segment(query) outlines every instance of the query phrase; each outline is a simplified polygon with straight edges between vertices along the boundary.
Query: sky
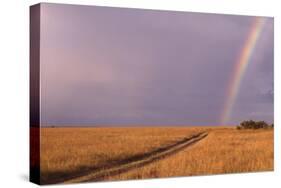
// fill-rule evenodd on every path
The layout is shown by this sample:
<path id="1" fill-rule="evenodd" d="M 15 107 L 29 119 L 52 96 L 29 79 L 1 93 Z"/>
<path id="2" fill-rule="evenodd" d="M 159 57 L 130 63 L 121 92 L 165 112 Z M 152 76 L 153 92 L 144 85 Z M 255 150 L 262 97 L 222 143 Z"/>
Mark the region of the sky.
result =
<path id="1" fill-rule="evenodd" d="M 247 38 L 255 17 L 168 11 L 164 11 L 118 8 L 52 4 L 41 4 L 40 72 L 41 94 L 41 124 L 61 126 L 67 125 L 120 126 L 184 126 L 221 125 L 220 120 L 226 96 L 229 80 L 234 70 L 235 65 Z M 266 22 L 254 49 L 247 69 L 244 76 L 227 125 L 235 125 L 244 120 L 253 119 L 273 123 L 273 18 L 265 18 Z"/>

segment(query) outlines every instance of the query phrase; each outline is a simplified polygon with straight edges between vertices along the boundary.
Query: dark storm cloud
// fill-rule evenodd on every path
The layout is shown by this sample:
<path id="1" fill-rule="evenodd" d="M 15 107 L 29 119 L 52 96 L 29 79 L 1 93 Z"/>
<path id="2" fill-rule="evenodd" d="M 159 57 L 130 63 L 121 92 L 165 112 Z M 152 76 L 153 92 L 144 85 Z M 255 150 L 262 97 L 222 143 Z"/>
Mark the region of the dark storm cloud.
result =
<path id="1" fill-rule="evenodd" d="M 43 124 L 66 124 L 149 125 L 213 125 L 218 124 L 230 75 L 233 71 L 234 65 L 248 35 L 254 17 L 174 12 L 112 8 L 47 4 L 43 4 L 42 14 L 41 53 L 41 119 Z M 269 101 L 259 104 L 259 93 L 272 89 L 273 61 L 273 30 L 269 29 L 273 26 L 273 19 L 269 19 L 257 52 L 253 56 L 253 60 L 258 62 L 250 64 L 245 80 L 242 86 L 245 90 L 239 95 L 235 111 L 231 123 L 236 123 L 238 119 L 245 117 L 240 114 L 258 114 L 273 107 L 273 102 Z M 272 110 L 266 120 L 272 121 Z M 255 109 L 249 107 L 257 105 Z"/>

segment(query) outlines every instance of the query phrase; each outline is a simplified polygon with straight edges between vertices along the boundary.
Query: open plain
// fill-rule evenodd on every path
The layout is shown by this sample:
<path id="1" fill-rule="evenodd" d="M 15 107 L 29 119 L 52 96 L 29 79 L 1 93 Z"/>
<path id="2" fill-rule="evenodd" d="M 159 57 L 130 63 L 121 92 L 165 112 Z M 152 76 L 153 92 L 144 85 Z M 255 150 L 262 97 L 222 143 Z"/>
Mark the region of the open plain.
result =
<path id="1" fill-rule="evenodd" d="M 150 178 L 181 176 L 204 175 L 226 173 L 250 172 L 259 171 L 268 171 L 273 170 L 273 129 L 261 130 L 238 130 L 232 127 L 131 127 L 86 128 L 61 127 L 59 128 L 41 128 L 41 153 L 40 157 L 41 175 L 41 184 L 82 182 L 106 180 L 120 180 Z"/>

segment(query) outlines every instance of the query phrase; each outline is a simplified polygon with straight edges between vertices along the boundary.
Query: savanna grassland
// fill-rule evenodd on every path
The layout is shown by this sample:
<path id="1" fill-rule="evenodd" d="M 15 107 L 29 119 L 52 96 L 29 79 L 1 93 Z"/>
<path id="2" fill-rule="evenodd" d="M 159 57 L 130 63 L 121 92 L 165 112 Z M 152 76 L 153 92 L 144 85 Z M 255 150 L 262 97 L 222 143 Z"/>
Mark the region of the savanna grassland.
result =
<path id="1" fill-rule="evenodd" d="M 41 158 L 40 162 L 41 168 L 41 181 L 44 183 L 60 182 L 92 170 L 101 170 L 105 167 L 127 162 L 133 157 L 142 154 L 150 152 L 160 147 L 170 145 L 184 138 L 203 131 L 204 128 L 141 128 L 135 127 L 137 128 L 41 128 Z"/>
<path id="2" fill-rule="evenodd" d="M 273 170 L 273 161 L 274 157 L 273 148 L 273 130 L 244 130 L 240 131 L 233 129 L 215 129 L 209 133 L 208 137 L 196 144 L 180 152 L 172 157 L 164 159 L 135 170 L 113 177 L 107 178 L 112 180 L 127 179 L 153 178 L 160 177 L 183 176 L 201 175 L 205 175 L 225 173 L 254 172 L 255 171 L 268 171 Z"/>
<path id="3" fill-rule="evenodd" d="M 153 178 L 158 177 L 184 176 L 241 172 L 264 171 L 273 170 L 273 129 L 263 130 L 236 130 L 235 128 L 191 127 L 187 128 L 181 127 L 172 128 L 168 127 L 126 128 L 118 127 L 120 128 L 41 128 L 41 154 L 40 158 L 41 172 L 41 184 L 60 183 L 76 178 L 77 182 L 84 180 L 78 177 L 88 176 L 87 181 Z M 94 173 L 98 174 L 104 172 L 100 179 L 91 178 L 89 174 Z M 205 133 L 199 139 L 195 138 L 200 133 Z"/>

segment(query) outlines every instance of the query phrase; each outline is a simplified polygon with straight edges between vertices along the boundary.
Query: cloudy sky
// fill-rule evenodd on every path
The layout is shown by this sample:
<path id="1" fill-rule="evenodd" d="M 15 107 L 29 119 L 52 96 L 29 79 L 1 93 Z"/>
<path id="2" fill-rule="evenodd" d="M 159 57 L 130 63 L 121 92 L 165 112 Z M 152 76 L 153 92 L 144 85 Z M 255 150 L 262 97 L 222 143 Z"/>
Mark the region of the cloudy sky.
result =
<path id="1" fill-rule="evenodd" d="M 43 4 L 41 11 L 41 121 L 43 125 L 190 125 L 219 125 L 230 77 L 256 17 L 164 11 L 113 8 L 48 4 Z M 256 46 L 245 74 L 236 100 L 228 124 L 235 124 L 247 119 L 273 121 L 273 18 L 266 18 L 266 22 Z"/>

